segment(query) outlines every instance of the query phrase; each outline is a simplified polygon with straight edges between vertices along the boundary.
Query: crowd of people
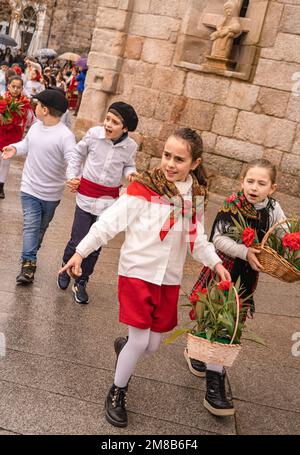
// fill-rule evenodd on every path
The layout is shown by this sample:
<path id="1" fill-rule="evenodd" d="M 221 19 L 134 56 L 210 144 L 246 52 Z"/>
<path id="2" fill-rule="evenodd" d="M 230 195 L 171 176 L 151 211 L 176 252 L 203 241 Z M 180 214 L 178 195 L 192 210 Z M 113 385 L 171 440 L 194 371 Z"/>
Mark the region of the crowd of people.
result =
<path id="1" fill-rule="evenodd" d="M 210 275 L 224 281 L 236 281 L 240 276 L 246 293 L 251 299 L 251 315 L 254 310 L 253 294 L 261 268 L 258 250 L 241 244 L 226 235 L 238 210 L 242 212 L 261 239 L 270 226 L 285 218 L 282 209 L 272 196 L 276 188 L 276 168 L 268 160 L 260 159 L 247 164 L 241 177 L 241 196 L 231 209 L 225 204 L 216 217 L 209 241 L 204 231 L 202 216 L 208 191 L 202 160 L 203 148 L 201 136 L 191 128 L 182 128 L 173 132 L 165 142 L 160 167 L 141 173 L 137 172 L 135 162 L 137 143 L 127 134 L 138 127 L 138 115 L 133 106 L 121 101 L 114 102 L 109 106 L 102 126 L 92 127 L 77 144 L 73 133 L 61 120 L 74 100 L 65 98 L 65 92 L 78 80 L 77 69 L 68 64 L 62 69 L 57 69 L 54 62 L 42 69 L 40 64 L 26 57 L 24 65 L 2 61 L 1 70 L 7 75 L 9 68 L 21 68 L 21 74 L 15 73 L 6 80 L 4 95 L 17 98 L 25 94 L 36 103 L 35 120 L 32 115 L 30 104 L 19 120 L 18 134 L 5 136 L 4 125 L 0 126 L 1 150 L 1 165 L 17 155 L 27 155 L 21 181 L 21 199 L 23 214 L 23 244 L 21 256 L 21 269 L 16 279 L 18 284 L 28 286 L 34 282 L 38 253 L 46 231 L 60 202 L 65 184 L 77 194 L 74 218 L 70 239 L 61 255 L 62 266 L 56 278 L 60 289 L 66 292 L 72 279 L 74 299 L 78 304 L 88 304 L 87 284 L 92 275 L 102 247 L 122 230 L 126 232 L 119 262 L 119 320 L 128 326 L 128 336 L 116 338 L 114 346 L 117 357 L 115 377 L 105 401 L 105 417 L 113 426 L 122 427 L 127 425 L 126 399 L 130 379 L 141 356 L 154 353 L 159 347 L 163 333 L 172 330 L 177 324 L 177 306 L 185 259 L 188 252 L 205 266 L 192 292 L 202 292 Z M 223 365 L 203 364 L 195 359 L 187 358 L 193 373 L 206 373 L 206 391 L 204 406 L 213 414 L 219 416 L 233 415 L 234 408 L 225 391 L 225 371 Z M 126 192 L 120 195 L 123 177 L 129 182 Z M 32 124 L 24 138 L 25 127 Z"/>

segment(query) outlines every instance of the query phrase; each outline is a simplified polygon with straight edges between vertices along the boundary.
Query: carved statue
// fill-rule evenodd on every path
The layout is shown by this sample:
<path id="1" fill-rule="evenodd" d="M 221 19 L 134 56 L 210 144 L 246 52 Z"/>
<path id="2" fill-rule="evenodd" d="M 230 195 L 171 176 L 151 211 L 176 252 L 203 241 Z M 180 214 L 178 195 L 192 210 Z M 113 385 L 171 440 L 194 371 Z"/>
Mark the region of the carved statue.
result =
<path id="1" fill-rule="evenodd" d="M 237 0 L 228 0 L 224 5 L 224 15 L 217 24 L 216 31 L 211 34 L 210 38 L 213 42 L 211 53 L 211 57 L 227 59 L 230 59 L 230 57 L 234 39 L 238 37 L 243 32 L 242 27 L 239 18 L 241 2 Z"/>

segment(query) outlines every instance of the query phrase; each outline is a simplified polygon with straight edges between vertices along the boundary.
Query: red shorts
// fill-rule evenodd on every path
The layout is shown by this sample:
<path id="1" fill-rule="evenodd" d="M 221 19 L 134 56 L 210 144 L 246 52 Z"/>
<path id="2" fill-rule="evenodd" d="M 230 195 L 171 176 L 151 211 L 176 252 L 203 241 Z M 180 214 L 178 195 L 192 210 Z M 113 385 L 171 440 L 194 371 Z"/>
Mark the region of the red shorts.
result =
<path id="1" fill-rule="evenodd" d="M 131 326 L 142 329 L 150 329 L 155 332 L 161 333 L 171 331 L 177 324 L 177 306 L 179 295 L 180 285 L 158 285 L 136 278 L 119 276 L 118 289 L 118 294 L 120 306 L 119 311 L 119 321 Z"/>

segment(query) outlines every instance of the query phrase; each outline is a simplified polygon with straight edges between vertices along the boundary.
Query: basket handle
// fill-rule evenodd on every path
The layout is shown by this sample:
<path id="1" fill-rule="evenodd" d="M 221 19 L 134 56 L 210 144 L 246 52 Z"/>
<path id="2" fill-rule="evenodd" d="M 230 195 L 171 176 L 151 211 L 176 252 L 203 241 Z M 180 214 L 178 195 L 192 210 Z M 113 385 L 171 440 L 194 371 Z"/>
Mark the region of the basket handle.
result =
<path id="1" fill-rule="evenodd" d="M 286 218 L 286 219 L 275 224 L 267 231 L 262 240 L 261 244 L 261 248 L 263 248 L 268 239 L 269 235 L 279 226 L 285 223 L 290 220 L 292 220 L 295 218 Z"/>
<path id="2" fill-rule="evenodd" d="M 233 342 L 236 335 L 236 333 L 238 328 L 239 320 L 239 316 L 240 310 L 239 312 L 240 300 L 237 291 L 234 285 L 233 287 L 233 291 L 234 289 L 236 299 L 237 307 L 237 312 L 235 326 L 234 332 L 231 340 L 229 344 L 231 345 Z"/>

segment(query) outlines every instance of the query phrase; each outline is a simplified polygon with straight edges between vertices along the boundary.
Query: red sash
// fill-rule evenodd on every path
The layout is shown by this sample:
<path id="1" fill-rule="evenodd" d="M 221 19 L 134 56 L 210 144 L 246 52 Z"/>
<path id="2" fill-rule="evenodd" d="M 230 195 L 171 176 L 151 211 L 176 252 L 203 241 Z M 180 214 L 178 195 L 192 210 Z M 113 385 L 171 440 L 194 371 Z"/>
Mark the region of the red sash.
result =
<path id="1" fill-rule="evenodd" d="M 114 199 L 119 197 L 119 190 L 122 186 L 116 187 L 109 187 L 101 185 L 84 178 L 85 177 L 81 177 L 80 185 L 77 191 L 81 194 L 85 196 L 93 198 L 108 197 L 114 198 Z"/>
<path id="2" fill-rule="evenodd" d="M 141 197 L 149 202 L 167 205 L 174 207 L 174 204 L 169 201 L 166 197 L 160 195 L 146 186 L 142 184 L 137 182 L 133 182 L 128 186 L 126 191 L 128 195 L 137 197 Z M 166 236 L 171 229 L 179 219 L 179 216 L 175 217 L 175 212 L 173 208 L 168 219 L 165 222 L 160 231 L 160 238 L 162 242 Z M 190 217 L 189 230 L 189 235 L 191 252 L 193 252 L 195 240 L 196 240 L 197 234 L 196 214 L 194 214 Z M 181 215 L 183 218 L 186 214 L 192 210 L 188 203 L 185 207 L 182 207 Z"/>

